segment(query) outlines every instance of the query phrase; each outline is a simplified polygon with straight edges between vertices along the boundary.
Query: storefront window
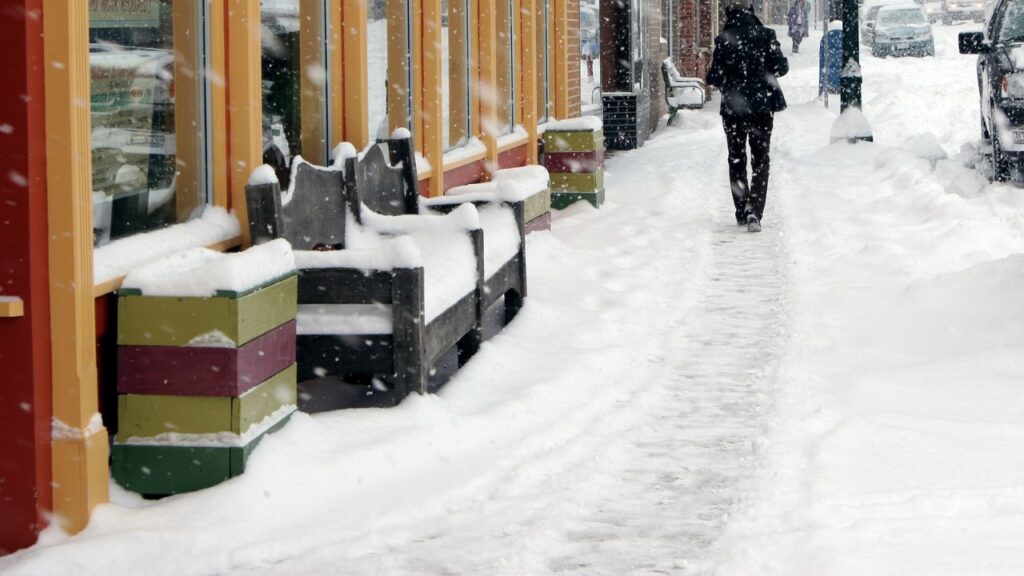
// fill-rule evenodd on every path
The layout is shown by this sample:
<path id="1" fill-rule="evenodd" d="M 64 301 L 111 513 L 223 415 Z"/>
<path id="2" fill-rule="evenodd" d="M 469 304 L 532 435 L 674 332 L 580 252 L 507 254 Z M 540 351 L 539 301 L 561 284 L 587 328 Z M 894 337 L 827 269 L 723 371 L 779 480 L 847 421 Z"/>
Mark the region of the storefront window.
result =
<path id="1" fill-rule="evenodd" d="M 206 2 L 199 0 L 143 0 L 89 0 L 90 93 L 94 245 L 102 245 L 114 239 L 190 219 L 207 199 L 206 122 L 207 79 L 204 73 L 207 36 L 202 26 Z"/>
<path id="2" fill-rule="evenodd" d="M 327 131 L 327 109 L 328 80 L 325 41 L 326 35 L 323 0 L 261 0 L 261 53 L 263 108 L 263 141 L 265 161 L 286 173 L 292 157 L 299 155 L 315 163 L 327 163 L 330 140 Z"/>
<path id="3" fill-rule="evenodd" d="M 497 99 L 499 133 L 504 134 L 511 133 L 517 120 L 515 110 L 516 93 L 515 78 L 515 68 L 516 64 L 515 53 L 515 16 L 513 0 L 506 0 L 505 4 L 498 3 L 497 15 L 498 45 L 497 56 Z"/>
<path id="4" fill-rule="evenodd" d="M 550 0 L 538 0 L 538 11 L 536 26 L 536 36 L 537 58 L 536 70 L 537 102 L 537 123 L 547 122 L 550 112 L 550 85 L 549 81 L 550 47 L 549 32 L 551 24 L 550 17 Z"/>
<path id="5" fill-rule="evenodd" d="M 599 4 L 598 0 L 580 0 L 580 41 L 581 105 L 584 109 L 600 107 L 601 103 L 600 83 L 601 79 L 600 64 L 600 33 Z"/>
<path id="6" fill-rule="evenodd" d="M 410 5 L 408 0 L 368 0 L 367 51 L 368 106 L 370 139 L 386 139 L 394 129 L 401 127 L 411 128 L 411 68 L 409 42 Z"/>
<path id="7" fill-rule="evenodd" d="M 646 19 L 644 16 L 644 2 L 641 0 L 633 0 L 632 5 L 631 17 L 632 39 L 632 79 L 634 92 L 640 92 L 645 86 L 643 70 L 643 58 L 645 51 L 646 32 L 644 26 Z"/>
<path id="8" fill-rule="evenodd" d="M 470 52 L 469 29 L 469 9 L 467 0 L 442 0 L 442 104 L 443 146 L 445 151 L 465 144 L 469 137 L 470 107 L 469 56 Z"/>

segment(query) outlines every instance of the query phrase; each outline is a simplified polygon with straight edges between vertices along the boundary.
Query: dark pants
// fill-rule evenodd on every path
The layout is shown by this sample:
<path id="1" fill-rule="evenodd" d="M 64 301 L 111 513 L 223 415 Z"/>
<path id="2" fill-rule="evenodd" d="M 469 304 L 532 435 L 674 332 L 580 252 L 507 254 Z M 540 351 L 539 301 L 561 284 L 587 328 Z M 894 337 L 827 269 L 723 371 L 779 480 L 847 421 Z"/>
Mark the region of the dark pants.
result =
<path id="1" fill-rule="evenodd" d="M 739 223 L 745 223 L 747 214 L 753 213 L 760 221 L 763 215 L 766 199 L 770 162 L 769 153 L 771 136 L 773 125 L 773 116 L 770 112 L 743 117 L 722 116 L 727 141 L 730 182 L 730 186 L 734 201 L 736 218 Z M 746 151 L 748 140 L 751 152 L 751 177 L 748 184 Z"/>
<path id="2" fill-rule="evenodd" d="M 792 36 L 792 43 L 793 47 L 792 49 L 793 53 L 798 53 L 800 44 L 802 40 L 802 36 L 798 33 L 796 36 Z"/>

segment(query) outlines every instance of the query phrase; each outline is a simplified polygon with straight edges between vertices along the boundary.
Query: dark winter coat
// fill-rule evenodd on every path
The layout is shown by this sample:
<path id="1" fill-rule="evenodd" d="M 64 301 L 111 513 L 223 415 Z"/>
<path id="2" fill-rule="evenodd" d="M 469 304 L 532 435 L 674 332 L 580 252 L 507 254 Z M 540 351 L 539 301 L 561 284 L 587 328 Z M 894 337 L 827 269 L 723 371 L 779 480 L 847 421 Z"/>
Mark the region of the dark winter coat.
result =
<path id="1" fill-rule="evenodd" d="M 786 109 L 786 102 L 777 78 L 786 74 L 790 66 L 782 52 L 774 31 L 764 26 L 750 10 L 728 10 L 726 26 L 716 39 L 712 62 L 707 79 L 707 84 L 718 88 L 722 92 L 721 115 L 740 118 L 758 114 L 777 112 Z"/>
<path id="2" fill-rule="evenodd" d="M 788 36 L 795 39 L 808 37 L 809 33 L 809 26 L 808 17 L 809 9 L 806 2 L 793 2 L 787 14 Z"/>

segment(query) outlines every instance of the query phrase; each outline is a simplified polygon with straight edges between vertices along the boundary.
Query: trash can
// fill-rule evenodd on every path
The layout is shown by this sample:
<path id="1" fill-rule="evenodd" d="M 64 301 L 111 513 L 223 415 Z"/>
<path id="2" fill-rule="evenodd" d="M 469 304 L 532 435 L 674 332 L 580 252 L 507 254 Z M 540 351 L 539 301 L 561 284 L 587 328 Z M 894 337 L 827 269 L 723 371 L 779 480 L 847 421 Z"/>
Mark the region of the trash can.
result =
<path id="1" fill-rule="evenodd" d="M 842 43 L 843 33 L 840 23 L 838 28 L 833 28 L 837 23 L 833 22 L 830 26 L 828 31 L 822 38 L 819 48 L 819 95 L 823 95 L 826 91 L 830 93 L 839 93 L 843 50 Z"/>

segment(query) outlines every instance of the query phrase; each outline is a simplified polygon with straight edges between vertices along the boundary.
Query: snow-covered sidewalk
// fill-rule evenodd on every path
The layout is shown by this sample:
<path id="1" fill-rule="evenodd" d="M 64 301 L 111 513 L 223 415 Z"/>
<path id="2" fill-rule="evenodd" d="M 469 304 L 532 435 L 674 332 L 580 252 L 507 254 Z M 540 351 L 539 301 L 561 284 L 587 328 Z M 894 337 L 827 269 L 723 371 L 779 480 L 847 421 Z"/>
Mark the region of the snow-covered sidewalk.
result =
<path id="1" fill-rule="evenodd" d="M 956 35 L 964 27 L 936 27 L 938 59 L 883 60 L 864 57 L 866 110 L 875 127 L 876 145 L 822 147 L 826 134 L 822 109 L 797 105 L 783 117 L 778 143 L 783 173 L 774 183 L 790 217 L 787 229 L 793 258 L 790 340 L 778 373 L 778 392 L 755 491 L 747 495 L 706 567 L 710 573 L 803 575 L 1024 574 L 1024 425 L 1021 420 L 1024 392 L 1024 189 L 1007 185 L 990 185 L 966 166 L 975 159 L 978 108 L 973 59 L 956 55 Z M 923 158 L 939 145 L 952 157 L 933 164 Z M 789 94 L 806 72 L 804 68 L 789 79 Z"/>
<path id="2" fill-rule="evenodd" d="M 437 396 L 409 397 L 400 407 L 297 416 L 256 450 L 245 475 L 202 492 L 147 502 L 115 489 L 115 503 L 98 508 L 88 529 L 71 539 L 49 530 L 36 547 L 0 560 L 4 574 L 807 574 L 1020 574 L 1024 564 L 1024 425 L 1019 423 L 1024 394 L 1024 190 L 1006 185 L 990 186 L 968 166 L 978 129 L 973 60 L 955 55 L 955 28 L 938 27 L 937 59 L 865 60 L 865 108 L 875 128 L 876 144 L 827 145 L 834 114 L 816 101 L 816 54 L 808 48 L 782 83 L 791 107 L 776 118 L 772 175 L 763 234 L 749 234 L 733 224 L 721 125 L 715 109 L 683 113 L 678 126 L 660 130 L 642 149 L 609 158 L 607 203 L 601 210 L 579 205 L 559 214 L 552 229 L 528 239 L 530 298 L 518 318 L 482 350 Z M 921 158 L 938 145 L 953 158 L 934 164 Z"/>

